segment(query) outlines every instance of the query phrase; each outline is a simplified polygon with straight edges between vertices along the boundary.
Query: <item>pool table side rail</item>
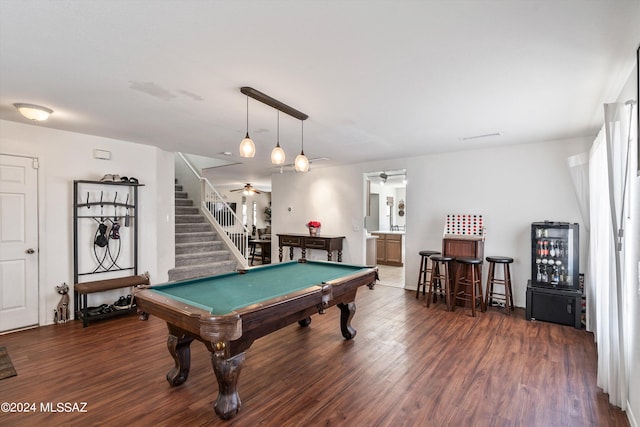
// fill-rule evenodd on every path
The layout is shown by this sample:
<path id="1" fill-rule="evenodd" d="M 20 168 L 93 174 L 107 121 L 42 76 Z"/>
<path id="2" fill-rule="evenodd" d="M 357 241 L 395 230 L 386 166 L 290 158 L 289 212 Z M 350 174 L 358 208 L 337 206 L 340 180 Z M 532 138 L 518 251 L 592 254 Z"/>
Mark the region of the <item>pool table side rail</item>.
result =
<path id="1" fill-rule="evenodd" d="M 134 296 L 139 312 L 154 315 L 180 328 L 195 334 L 199 333 L 199 318 L 212 316 L 210 312 L 206 310 L 165 296 L 157 293 L 151 288 L 145 289 L 134 289 Z"/>
<path id="2" fill-rule="evenodd" d="M 287 302 L 289 307 L 286 311 L 291 311 L 299 305 L 318 304 L 322 302 L 323 295 L 330 294 L 330 287 L 314 285 L 304 289 L 247 306 L 237 310 L 221 315 L 213 315 L 208 310 L 181 301 L 156 292 L 152 289 L 138 290 L 135 295 L 139 310 L 156 316 L 195 335 L 201 334 L 201 324 L 204 323 L 222 328 L 221 333 L 225 340 L 231 340 L 239 338 L 230 333 L 231 329 L 236 331 L 236 327 L 225 327 L 234 319 L 238 319 L 240 330 L 246 330 L 254 327 L 252 319 L 255 314 L 259 314 L 266 310 L 272 310 Z M 325 296 L 326 301 L 331 297 Z"/>
<path id="3" fill-rule="evenodd" d="M 346 304 L 354 302 L 358 287 L 371 284 L 375 279 L 375 270 L 369 270 L 350 276 L 347 281 L 339 286 L 324 285 L 324 289 L 312 294 L 302 295 L 298 298 L 280 299 L 271 303 L 252 310 L 248 309 L 240 311 L 242 320 L 242 338 L 229 342 L 227 348 L 229 356 L 237 354 L 249 348 L 253 341 L 261 337 L 265 336 L 282 328 L 323 312 L 325 309 L 341 303 Z"/>
<path id="4" fill-rule="evenodd" d="M 200 335 L 202 339 L 213 343 L 222 341 L 229 342 L 230 354 L 236 354 L 248 348 L 254 340 L 267 334 L 317 313 L 322 303 L 322 299 L 328 290 L 316 286 L 305 290 L 293 293 L 286 297 L 270 300 L 268 304 L 261 303 L 252 305 L 237 311 L 232 317 L 231 315 L 202 317 L 200 321 Z M 236 326 L 241 330 L 240 336 L 229 335 L 229 329 L 225 329 L 225 322 L 231 322 L 233 318 L 236 322 Z"/>
<path id="5" fill-rule="evenodd" d="M 242 319 L 243 336 L 252 336 L 259 337 L 301 320 L 314 314 L 323 313 L 325 309 L 340 303 L 353 302 L 358 288 L 375 282 L 375 269 L 365 269 L 350 275 L 302 290 L 245 307 L 235 311 Z M 214 319 L 219 316 L 210 316 L 209 319 Z M 207 322 L 204 317 L 201 322 Z"/>
<path id="6" fill-rule="evenodd" d="M 354 280 L 357 283 L 356 288 L 360 286 L 374 284 L 376 280 L 376 272 L 374 269 L 366 267 L 349 275 L 340 277 L 336 279 L 323 282 L 323 285 L 330 285 L 333 289 L 333 293 L 336 294 L 336 291 L 345 290 L 349 289 L 353 284 Z M 338 291 L 337 295 L 341 294 Z"/>

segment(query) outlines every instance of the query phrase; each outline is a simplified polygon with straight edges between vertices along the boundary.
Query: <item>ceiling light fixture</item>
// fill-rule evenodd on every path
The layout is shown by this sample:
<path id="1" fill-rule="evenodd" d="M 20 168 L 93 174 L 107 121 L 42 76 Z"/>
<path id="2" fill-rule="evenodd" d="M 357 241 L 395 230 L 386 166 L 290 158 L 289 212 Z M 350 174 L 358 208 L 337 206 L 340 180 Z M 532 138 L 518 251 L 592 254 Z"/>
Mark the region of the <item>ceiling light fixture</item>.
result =
<path id="1" fill-rule="evenodd" d="M 256 194 L 261 194 L 262 192 L 253 187 L 250 183 L 246 183 L 243 188 L 233 189 L 229 191 L 232 192 L 242 192 L 242 194 L 246 196 L 250 196 Z"/>
<path id="2" fill-rule="evenodd" d="M 301 153 L 296 157 L 295 162 L 295 170 L 298 172 L 309 172 L 309 161 L 304 153 L 304 136 L 303 125 L 305 121 L 301 120 L 302 135 L 301 142 Z"/>
<path id="3" fill-rule="evenodd" d="M 271 156 L 271 160 L 272 164 L 280 165 L 284 164 L 286 156 L 284 150 L 280 147 L 279 140 L 279 110 L 277 110 L 277 143 L 276 147 L 272 151 Z"/>
<path id="4" fill-rule="evenodd" d="M 247 123 L 247 129 L 245 138 L 242 140 L 239 148 L 241 157 L 254 157 L 256 152 L 254 143 L 251 139 L 248 132 L 249 115 L 248 110 L 248 102 L 249 97 L 247 95 L 247 109 L 246 107 L 247 115 L 246 119 Z"/>
<path id="5" fill-rule="evenodd" d="M 251 87 L 241 87 L 240 91 L 244 94 L 282 112 L 300 120 L 305 120 L 310 116 L 293 108 Z"/>
<path id="6" fill-rule="evenodd" d="M 278 125 L 277 146 L 272 150 L 271 157 L 272 164 L 281 165 L 285 163 L 285 151 L 280 147 L 279 140 L 279 112 L 285 113 L 302 121 L 306 120 L 309 116 L 251 87 L 241 87 L 240 91 L 247 96 L 257 100 L 277 110 L 278 110 Z M 250 140 L 248 132 L 248 103 L 247 105 L 247 131 L 246 138 L 242 141 L 240 149 L 242 157 L 253 157 L 255 154 L 255 144 Z M 305 172 L 309 170 L 309 162 L 302 150 L 301 155 L 297 156 L 295 163 L 296 170 Z M 246 144 L 251 148 L 247 148 L 247 152 L 251 152 L 251 155 L 243 155 L 243 144 L 248 140 Z M 300 159 L 300 165 L 297 164 Z M 298 170 L 300 168 L 305 170 Z"/>
<path id="7" fill-rule="evenodd" d="M 497 136 L 501 136 L 501 133 L 499 132 L 493 132 L 495 133 L 484 134 L 471 136 L 465 137 L 460 138 L 461 141 L 465 141 L 470 140 L 485 138 Z"/>
<path id="8" fill-rule="evenodd" d="M 53 112 L 54 111 L 49 108 L 32 104 L 22 103 L 15 103 L 13 104 L 24 117 L 34 121 L 43 121 L 48 119 Z"/>

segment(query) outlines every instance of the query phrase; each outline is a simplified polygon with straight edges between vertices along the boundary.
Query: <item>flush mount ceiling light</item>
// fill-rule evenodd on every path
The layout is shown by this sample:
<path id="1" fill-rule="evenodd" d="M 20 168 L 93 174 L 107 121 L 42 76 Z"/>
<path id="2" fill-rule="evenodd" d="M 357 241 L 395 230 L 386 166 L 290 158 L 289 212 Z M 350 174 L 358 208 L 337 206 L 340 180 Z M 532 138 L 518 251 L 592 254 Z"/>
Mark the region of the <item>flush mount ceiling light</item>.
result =
<path id="1" fill-rule="evenodd" d="M 255 145 L 249 135 L 248 130 L 249 125 L 248 100 L 248 95 L 247 98 L 247 106 L 246 110 L 247 118 L 246 116 L 247 126 L 246 137 L 242 140 L 239 148 L 241 157 L 255 157 Z"/>
<path id="2" fill-rule="evenodd" d="M 31 120 L 36 121 L 42 121 L 47 120 L 49 116 L 54 112 L 49 108 L 32 104 L 22 103 L 14 103 L 14 105 L 23 116 Z"/>

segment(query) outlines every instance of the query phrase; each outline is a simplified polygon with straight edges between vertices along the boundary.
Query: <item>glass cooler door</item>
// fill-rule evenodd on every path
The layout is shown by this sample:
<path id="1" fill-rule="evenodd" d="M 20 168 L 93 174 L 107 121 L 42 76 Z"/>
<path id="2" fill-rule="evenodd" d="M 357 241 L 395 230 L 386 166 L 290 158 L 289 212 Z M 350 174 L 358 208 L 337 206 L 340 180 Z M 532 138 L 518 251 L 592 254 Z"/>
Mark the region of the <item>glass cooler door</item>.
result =
<path id="1" fill-rule="evenodd" d="M 578 224 L 545 221 L 532 223 L 531 230 L 532 253 L 531 268 L 531 286 L 550 288 L 579 290 L 578 249 Z"/>

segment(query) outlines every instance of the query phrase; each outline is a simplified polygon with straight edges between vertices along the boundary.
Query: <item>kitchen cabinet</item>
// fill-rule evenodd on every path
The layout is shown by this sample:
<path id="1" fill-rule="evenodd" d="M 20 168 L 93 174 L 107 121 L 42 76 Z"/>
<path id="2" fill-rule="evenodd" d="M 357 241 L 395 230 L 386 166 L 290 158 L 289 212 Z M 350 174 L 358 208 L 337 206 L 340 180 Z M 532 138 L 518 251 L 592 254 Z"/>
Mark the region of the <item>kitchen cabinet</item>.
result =
<path id="1" fill-rule="evenodd" d="M 377 263 L 382 265 L 403 266 L 403 245 L 404 233 L 393 233 L 375 232 L 371 234 L 377 237 L 376 245 L 377 257 Z"/>

